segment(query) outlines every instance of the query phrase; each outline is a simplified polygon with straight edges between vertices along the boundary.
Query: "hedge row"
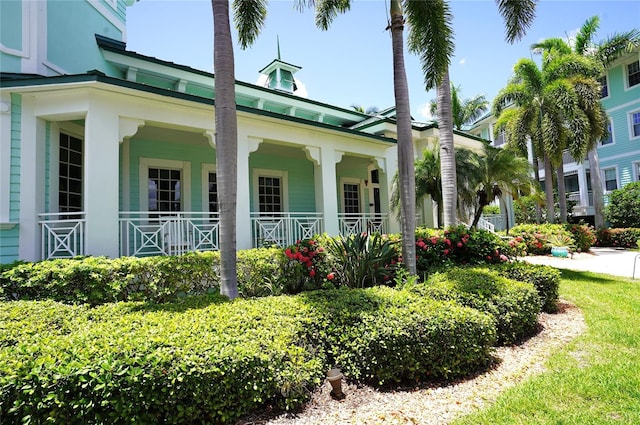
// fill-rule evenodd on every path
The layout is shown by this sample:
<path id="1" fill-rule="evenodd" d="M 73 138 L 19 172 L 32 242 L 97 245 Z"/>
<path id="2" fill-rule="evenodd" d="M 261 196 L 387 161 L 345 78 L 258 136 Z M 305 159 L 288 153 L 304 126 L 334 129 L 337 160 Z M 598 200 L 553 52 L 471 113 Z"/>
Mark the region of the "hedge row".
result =
<path id="1" fill-rule="evenodd" d="M 422 296 L 440 300 L 450 300 L 486 313 L 492 316 L 496 323 L 498 343 L 504 345 L 516 343 L 534 334 L 537 329 L 537 319 L 541 306 L 540 297 L 531 283 L 514 281 L 502 276 L 498 272 L 485 268 L 454 268 L 432 274 L 426 282 L 412 286 L 410 290 Z"/>
<path id="2" fill-rule="evenodd" d="M 550 266 L 531 264 L 524 262 L 516 261 L 518 262 L 504 263 L 495 269 L 498 273 L 510 279 L 523 282 L 527 282 L 533 285 L 537 291 L 540 300 L 542 311 L 549 313 L 556 313 L 558 308 L 557 304 L 559 297 L 560 272 L 556 269 Z"/>
<path id="3" fill-rule="evenodd" d="M 454 304 L 434 301 L 408 292 L 381 287 L 362 290 L 336 290 L 309 292 L 297 296 L 269 297 L 228 302 L 215 295 L 192 297 L 171 304 L 115 303 L 96 307 L 64 305 L 51 301 L 21 301 L 0 303 L 0 411 L 4 422 L 12 423 L 229 423 L 261 406 L 275 405 L 288 410 L 301 405 L 321 382 L 329 366 L 339 364 L 349 378 L 381 384 L 420 379 L 450 379 L 470 374 L 487 363 L 495 340 L 494 320 L 484 313 Z"/>
<path id="4" fill-rule="evenodd" d="M 638 241 L 640 241 L 640 228 L 616 228 L 612 229 L 602 229 L 597 232 L 597 239 L 596 246 L 610 247 L 633 248 L 638 247 Z"/>

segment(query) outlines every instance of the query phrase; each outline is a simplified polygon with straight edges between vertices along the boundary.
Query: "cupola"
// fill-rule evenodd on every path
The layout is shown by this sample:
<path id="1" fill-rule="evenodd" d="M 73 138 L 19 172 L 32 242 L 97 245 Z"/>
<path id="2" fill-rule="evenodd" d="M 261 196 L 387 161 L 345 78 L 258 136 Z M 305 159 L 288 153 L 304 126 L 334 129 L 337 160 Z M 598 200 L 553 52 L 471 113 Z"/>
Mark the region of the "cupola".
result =
<path id="1" fill-rule="evenodd" d="M 275 59 L 268 65 L 258 72 L 267 76 L 265 86 L 272 89 L 283 91 L 288 93 L 292 93 L 296 91 L 297 87 L 295 83 L 294 74 L 302 68 L 288 63 L 281 60 L 280 48 L 278 39 L 277 48 L 277 59 Z"/>

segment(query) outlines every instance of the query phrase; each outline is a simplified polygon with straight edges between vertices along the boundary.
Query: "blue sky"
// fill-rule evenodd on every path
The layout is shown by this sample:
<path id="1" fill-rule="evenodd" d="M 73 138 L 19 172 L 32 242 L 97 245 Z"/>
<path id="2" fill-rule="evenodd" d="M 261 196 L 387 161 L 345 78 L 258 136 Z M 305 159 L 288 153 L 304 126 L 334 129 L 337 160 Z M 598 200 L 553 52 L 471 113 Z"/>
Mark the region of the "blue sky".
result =
<path id="1" fill-rule="evenodd" d="M 391 39 L 386 27 L 388 16 L 388 0 L 356 0 L 348 14 L 338 16 L 328 31 L 316 29 L 312 10 L 301 12 L 294 9 L 292 1 L 270 0 L 267 21 L 256 43 L 244 51 L 235 43 L 236 79 L 252 83 L 258 82 L 259 70 L 276 58 L 279 37 L 282 60 L 303 67 L 296 75 L 308 98 L 347 108 L 354 104 L 383 109 L 394 104 L 392 70 Z M 456 49 L 451 61 L 450 74 L 453 83 L 461 86 L 463 98 L 482 93 L 491 101 L 508 80 L 513 66 L 520 58 L 531 57 L 529 45 L 544 38 L 570 36 L 591 16 L 600 15 L 600 27 L 596 39 L 603 39 L 613 33 L 640 27 L 640 0 L 543 0 L 538 4 L 536 18 L 524 39 L 511 45 L 504 40 L 504 25 L 493 0 L 451 0 Z M 210 0 L 141 0 L 128 9 L 127 24 L 127 45 L 129 50 L 207 71 L 213 71 L 213 28 Z M 435 98 L 435 91 L 425 92 L 421 67 L 417 57 L 405 52 L 406 69 L 409 85 L 412 114 L 417 120 L 425 120 L 424 108 L 428 101 Z"/>

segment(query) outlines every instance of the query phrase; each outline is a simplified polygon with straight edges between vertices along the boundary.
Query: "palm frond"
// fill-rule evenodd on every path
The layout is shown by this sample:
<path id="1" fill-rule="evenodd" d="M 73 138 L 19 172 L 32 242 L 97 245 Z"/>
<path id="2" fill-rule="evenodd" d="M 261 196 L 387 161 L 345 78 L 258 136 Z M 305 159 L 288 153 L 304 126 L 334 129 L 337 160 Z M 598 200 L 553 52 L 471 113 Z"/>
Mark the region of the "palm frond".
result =
<path id="1" fill-rule="evenodd" d="M 454 50 L 454 34 L 452 24 L 452 15 L 448 3 L 442 0 L 418 1 L 403 0 L 405 11 L 406 20 L 409 25 L 408 46 L 410 51 L 417 54 L 420 59 L 424 76 L 425 88 L 429 90 L 437 86 L 440 82 L 444 72 L 448 69 Z"/>
<path id="2" fill-rule="evenodd" d="M 265 23 L 267 14 L 267 6 L 268 0 L 234 0 L 232 4 L 235 25 L 238 32 L 238 41 L 243 50 L 254 43 Z"/>
<path id="3" fill-rule="evenodd" d="M 510 44 L 522 38 L 535 18 L 536 0 L 496 0 L 500 13 L 505 21 L 506 31 L 506 39 Z"/>
<path id="4" fill-rule="evenodd" d="M 576 36 L 575 41 L 574 50 L 577 54 L 581 55 L 585 55 L 593 43 L 593 38 L 599 27 L 599 16 L 592 16 L 586 20 L 579 30 Z"/>
<path id="5" fill-rule="evenodd" d="M 308 0 L 307 4 L 315 4 L 315 22 L 317 26 L 323 30 L 327 30 L 335 18 L 340 14 L 350 10 L 351 3 L 350 0 Z"/>
<path id="6" fill-rule="evenodd" d="M 606 66 L 621 56 L 632 51 L 640 45 L 640 29 L 634 29 L 629 31 L 615 34 L 598 44 L 595 56 L 602 64 Z"/>

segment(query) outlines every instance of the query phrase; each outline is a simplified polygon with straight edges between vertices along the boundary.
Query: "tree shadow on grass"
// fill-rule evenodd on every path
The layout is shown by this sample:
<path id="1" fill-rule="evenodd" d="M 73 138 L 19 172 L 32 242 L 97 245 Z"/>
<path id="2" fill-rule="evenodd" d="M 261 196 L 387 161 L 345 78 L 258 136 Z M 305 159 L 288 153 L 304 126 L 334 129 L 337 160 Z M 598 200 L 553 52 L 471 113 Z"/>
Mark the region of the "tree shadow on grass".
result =
<path id="1" fill-rule="evenodd" d="M 631 278 L 620 277 L 583 271 L 578 271 L 567 269 L 558 268 L 561 273 L 561 278 L 568 280 L 577 280 L 582 281 L 587 280 L 594 283 L 601 284 L 615 284 L 619 283 L 623 281 L 630 281 Z"/>

